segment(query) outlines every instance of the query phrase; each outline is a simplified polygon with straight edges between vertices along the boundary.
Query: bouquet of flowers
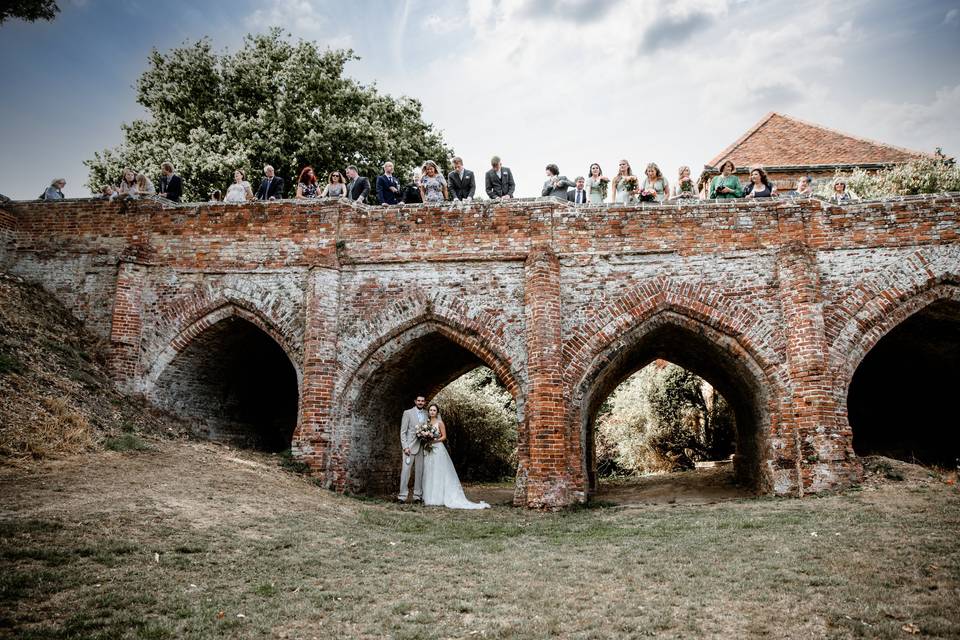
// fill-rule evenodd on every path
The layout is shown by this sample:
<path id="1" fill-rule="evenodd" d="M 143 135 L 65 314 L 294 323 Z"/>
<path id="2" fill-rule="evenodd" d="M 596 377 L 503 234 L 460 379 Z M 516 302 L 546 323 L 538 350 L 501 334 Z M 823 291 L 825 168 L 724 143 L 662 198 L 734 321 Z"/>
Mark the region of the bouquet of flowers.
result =
<path id="1" fill-rule="evenodd" d="M 431 452 L 433 448 L 433 442 L 441 437 L 437 426 L 432 426 L 428 423 L 423 423 L 417 428 L 416 436 L 421 442 L 421 448 L 426 452 Z"/>
<path id="2" fill-rule="evenodd" d="M 694 189 L 694 185 L 692 179 L 689 177 L 684 177 L 680 182 L 680 192 L 686 192 L 693 193 Z"/>
<path id="3" fill-rule="evenodd" d="M 621 179 L 620 184 L 622 184 L 625 191 L 629 193 L 635 192 L 638 187 L 638 180 L 636 176 L 626 176 Z"/>
<path id="4" fill-rule="evenodd" d="M 606 199 L 608 192 L 608 187 L 610 179 L 604 176 L 599 176 L 598 181 L 602 199 Z"/>

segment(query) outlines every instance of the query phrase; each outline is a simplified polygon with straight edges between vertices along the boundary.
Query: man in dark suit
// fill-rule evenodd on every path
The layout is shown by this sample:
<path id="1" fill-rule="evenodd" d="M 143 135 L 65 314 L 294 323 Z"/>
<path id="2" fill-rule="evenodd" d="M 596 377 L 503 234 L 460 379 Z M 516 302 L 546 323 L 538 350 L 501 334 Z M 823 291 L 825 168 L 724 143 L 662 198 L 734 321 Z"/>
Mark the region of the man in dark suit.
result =
<path id="1" fill-rule="evenodd" d="M 165 162 L 161 164 L 162 174 L 159 183 L 159 195 L 173 202 L 180 202 L 182 195 L 182 179 L 174 173 L 174 166 L 169 162 Z"/>
<path id="2" fill-rule="evenodd" d="M 346 168 L 346 174 L 349 181 L 347 187 L 347 197 L 356 202 L 365 202 L 370 191 L 370 184 L 367 178 L 359 176 L 357 168 L 351 165 Z"/>
<path id="3" fill-rule="evenodd" d="M 273 167 L 269 165 L 264 165 L 264 172 L 265 176 L 256 194 L 256 198 L 260 200 L 271 200 L 282 199 L 283 195 L 283 179 L 279 177 L 275 176 L 275 172 Z"/>
<path id="4" fill-rule="evenodd" d="M 448 188 L 452 201 L 473 199 L 475 192 L 475 177 L 472 171 L 464 169 L 462 158 L 458 157 L 454 157 L 452 161 L 454 168 L 448 175 L 447 180 Z"/>
<path id="5" fill-rule="evenodd" d="M 577 205 L 587 204 L 589 199 L 588 194 L 585 189 L 585 178 L 581 176 L 576 178 L 575 184 L 575 188 L 566 192 L 566 199 L 571 202 Z"/>
<path id="6" fill-rule="evenodd" d="M 401 190 L 399 181 L 393 176 L 394 166 L 390 160 L 383 164 L 384 174 L 376 178 L 376 185 L 377 197 L 381 204 L 386 205 L 394 205 L 400 203 Z"/>
<path id="7" fill-rule="evenodd" d="M 489 198 L 494 199 L 500 198 L 505 199 L 512 198 L 515 190 L 515 183 L 510 169 L 502 166 L 500 156 L 494 156 L 491 160 L 491 164 L 492 168 L 486 173 L 485 180 L 485 184 L 486 192 Z"/>

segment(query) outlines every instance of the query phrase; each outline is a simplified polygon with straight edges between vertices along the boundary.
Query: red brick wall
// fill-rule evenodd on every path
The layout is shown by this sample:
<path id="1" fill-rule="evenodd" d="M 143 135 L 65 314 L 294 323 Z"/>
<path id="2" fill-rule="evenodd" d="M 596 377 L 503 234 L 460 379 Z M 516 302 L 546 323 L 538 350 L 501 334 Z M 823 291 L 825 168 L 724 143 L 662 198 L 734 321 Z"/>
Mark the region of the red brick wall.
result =
<path id="1" fill-rule="evenodd" d="M 345 491 L 390 489 L 399 462 L 398 421 L 416 389 L 431 394 L 473 366 L 489 365 L 517 399 L 520 469 L 515 500 L 534 507 L 556 507 L 584 500 L 590 491 L 592 420 L 596 405 L 627 374 L 654 358 L 673 360 L 706 376 L 735 406 L 738 423 L 738 472 L 761 491 L 797 496 L 847 484 L 859 474 L 846 417 L 846 389 L 860 359 L 891 328 L 933 299 L 960 299 L 960 198 L 933 196 L 832 207 L 817 201 L 730 202 L 664 206 L 573 208 L 551 200 L 441 207 L 364 207 L 334 202 L 163 206 L 152 202 L 109 203 L 86 201 L 12 203 L 0 211 L 0 234 L 6 234 L 0 261 L 15 273 L 44 284 L 95 331 L 110 339 L 117 381 L 149 395 L 170 364 L 209 327 L 236 317 L 255 325 L 284 349 L 297 373 L 300 408 L 292 445 L 329 487 Z"/>

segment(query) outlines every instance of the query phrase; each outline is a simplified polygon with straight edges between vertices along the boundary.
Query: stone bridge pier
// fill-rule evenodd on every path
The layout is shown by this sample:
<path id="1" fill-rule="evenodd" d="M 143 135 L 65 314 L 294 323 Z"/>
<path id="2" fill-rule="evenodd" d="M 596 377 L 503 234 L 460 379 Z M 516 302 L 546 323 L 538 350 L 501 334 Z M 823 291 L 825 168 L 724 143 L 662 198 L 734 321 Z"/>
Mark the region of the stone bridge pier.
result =
<path id="1" fill-rule="evenodd" d="M 624 379 L 657 358 L 672 361 L 707 379 L 729 402 L 736 417 L 734 469 L 740 480 L 762 494 L 800 496 L 848 486 L 862 474 L 856 453 L 884 446 L 934 452 L 958 451 L 958 431 L 922 417 L 931 393 L 947 393 L 960 371 L 960 196 L 950 194 L 833 206 L 811 199 L 575 208 L 552 199 L 374 208 L 335 201 L 166 205 L 150 201 L 14 202 L 0 208 L 0 267 L 46 287 L 110 346 L 110 367 L 117 384 L 187 419 L 201 436 L 278 451 L 289 448 L 332 490 L 357 493 L 390 493 L 399 476 L 399 417 L 418 393 L 430 397 L 462 374 L 482 364 L 490 368 L 515 399 L 519 465 L 514 503 L 549 509 L 586 501 L 597 486 L 594 424 L 604 399 Z"/>

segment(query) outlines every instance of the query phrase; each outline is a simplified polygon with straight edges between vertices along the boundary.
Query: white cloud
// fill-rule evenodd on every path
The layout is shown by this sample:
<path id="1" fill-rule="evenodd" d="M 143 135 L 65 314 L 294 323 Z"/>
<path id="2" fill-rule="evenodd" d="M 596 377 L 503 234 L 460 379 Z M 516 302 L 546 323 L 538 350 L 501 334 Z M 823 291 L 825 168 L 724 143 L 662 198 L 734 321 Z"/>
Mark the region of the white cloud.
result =
<path id="1" fill-rule="evenodd" d="M 353 39 L 350 34 L 343 31 L 334 18 L 336 14 L 330 3 L 323 0 L 275 0 L 274 2 L 266 3 L 246 17 L 245 22 L 248 29 L 255 32 L 262 32 L 271 27 L 279 27 L 295 36 L 308 40 L 313 40 L 332 48 L 350 48 L 353 44 Z"/>
<path id="2" fill-rule="evenodd" d="M 569 177 L 584 173 L 594 160 L 611 173 L 620 157 L 628 157 L 635 169 L 655 160 L 672 180 L 682 163 L 698 168 L 772 109 L 830 124 L 831 85 L 843 81 L 845 47 L 863 37 L 856 26 L 856 8 L 825 1 L 800 6 L 778 5 L 774 21 L 768 8 L 726 0 L 695 0 L 662 4 L 654 0 L 592 4 L 571 0 L 559 4 L 530 0 L 471 0 L 467 5 L 464 43 L 419 67 L 416 89 L 410 89 L 409 78 L 381 81 L 381 87 L 396 93 L 412 93 L 424 103 L 426 118 L 444 130 L 447 139 L 474 170 L 486 170 L 489 157 L 497 152 L 517 175 L 519 195 L 538 195 L 547 162 L 556 162 Z M 438 22 L 432 15 L 418 20 L 427 30 Z"/>
<path id="3" fill-rule="evenodd" d="M 884 141 L 930 152 L 940 145 L 948 155 L 956 155 L 960 150 L 960 133 L 956 125 L 957 115 L 960 111 L 960 85 L 949 87 L 943 87 L 936 91 L 931 102 L 897 102 L 873 100 L 864 104 L 860 112 L 860 119 L 875 132 L 870 134 Z"/>
<path id="4" fill-rule="evenodd" d="M 945 16 L 943 23 L 944 25 L 948 25 L 955 26 L 960 25 L 960 9 L 954 8 L 948 10 Z"/>

